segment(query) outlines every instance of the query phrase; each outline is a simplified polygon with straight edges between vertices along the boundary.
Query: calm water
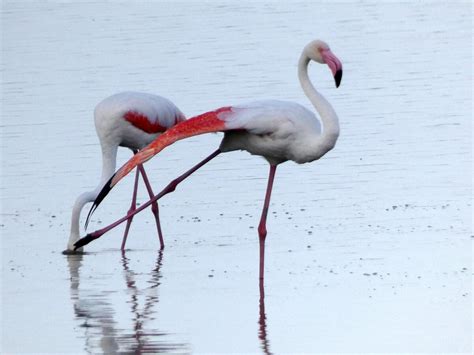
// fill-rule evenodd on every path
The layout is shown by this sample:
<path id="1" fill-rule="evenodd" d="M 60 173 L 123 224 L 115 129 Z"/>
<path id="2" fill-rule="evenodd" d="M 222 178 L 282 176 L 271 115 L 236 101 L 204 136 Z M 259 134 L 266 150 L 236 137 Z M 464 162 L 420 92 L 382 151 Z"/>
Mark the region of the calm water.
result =
<path id="1" fill-rule="evenodd" d="M 243 2 L 237 5 L 230 2 L 55 2 L 7 1 L 2 3 L 2 84 L 1 145 L 2 352 L 153 353 L 418 352 L 471 352 L 472 340 L 472 229 L 472 6 L 469 2 L 400 4 L 392 3 Z M 86 256 L 62 256 L 68 236 L 71 207 L 78 193 L 94 188 L 100 175 L 100 151 L 92 119 L 93 106 L 106 96 L 127 89 L 161 94 L 173 100 L 188 116 L 225 105 L 266 98 L 292 100 L 310 107 L 296 79 L 296 62 L 304 45 L 315 37 L 326 40 L 344 64 L 344 77 L 337 91 L 326 67 L 313 65 L 309 75 L 339 113 L 342 133 L 336 148 L 319 162 L 301 166 L 291 163 L 283 164 L 277 173 L 268 224 L 265 289 L 259 289 L 257 225 L 267 178 L 266 162 L 239 151 L 219 157 L 160 203 L 167 248 L 160 254 L 151 214 L 145 211 L 135 219 L 125 254 L 119 251 L 122 229 L 117 229 L 89 246 Z M 172 146 L 146 165 L 156 190 L 217 147 L 220 135 L 195 137 Z M 91 223 L 91 231 L 123 215 L 128 209 L 133 178 L 126 179 L 101 206 Z M 121 152 L 120 163 L 129 158 L 128 151 Z"/>

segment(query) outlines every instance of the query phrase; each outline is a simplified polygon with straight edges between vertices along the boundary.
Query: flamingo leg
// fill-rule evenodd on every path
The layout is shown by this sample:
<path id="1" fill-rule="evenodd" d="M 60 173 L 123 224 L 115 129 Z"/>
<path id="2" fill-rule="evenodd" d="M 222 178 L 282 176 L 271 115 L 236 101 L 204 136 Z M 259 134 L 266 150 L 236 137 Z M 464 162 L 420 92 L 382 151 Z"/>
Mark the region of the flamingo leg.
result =
<path id="1" fill-rule="evenodd" d="M 139 169 L 137 169 L 135 179 L 131 205 L 127 215 L 131 215 L 130 216 L 127 220 L 127 221 L 121 247 L 121 250 L 124 250 L 130 227 L 133 220 L 133 214 L 130 213 L 133 213 L 136 209 L 136 203 L 138 186 L 138 182 L 140 173 Z"/>
<path id="2" fill-rule="evenodd" d="M 260 256 L 259 275 L 259 279 L 263 280 L 264 276 L 264 264 L 265 244 L 265 240 L 267 233 L 266 226 L 266 222 L 271 194 L 277 165 L 270 165 L 269 177 L 267 187 L 264 204 L 258 229 L 259 236 Z"/>
<path id="3" fill-rule="evenodd" d="M 157 201 L 153 201 L 151 209 L 153 214 L 154 215 L 157 228 L 157 230 L 160 242 L 160 249 L 164 249 L 164 241 L 160 222 L 159 213 L 159 209 Z M 154 196 L 154 194 L 150 183 L 144 168 L 142 164 L 138 164 L 138 168 L 141 174 L 151 200 Z"/>
<path id="4" fill-rule="evenodd" d="M 221 153 L 220 149 L 217 149 L 217 150 L 200 162 L 187 171 L 186 172 L 170 182 L 158 195 L 153 198 L 153 199 L 159 196 L 158 198 L 160 198 L 165 195 L 174 191 L 179 184 L 200 168 L 214 158 Z"/>
<path id="5" fill-rule="evenodd" d="M 179 183 L 180 183 L 204 165 L 221 153 L 220 149 L 217 149 L 216 151 L 190 169 L 180 176 L 169 183 L 161 192 L 156 195 L 151 199 L 133 211 L 108 226 L 88 234 L 84 237 L 80 239 L 74 244 L 75 250 L 89 243 L 94 240 L 100 238 L 104 234 L 117 226 L 125 221 L 130 217 L 140 212 L 157 201 L 162 197 L 167 194 L 174 191 Z"/>

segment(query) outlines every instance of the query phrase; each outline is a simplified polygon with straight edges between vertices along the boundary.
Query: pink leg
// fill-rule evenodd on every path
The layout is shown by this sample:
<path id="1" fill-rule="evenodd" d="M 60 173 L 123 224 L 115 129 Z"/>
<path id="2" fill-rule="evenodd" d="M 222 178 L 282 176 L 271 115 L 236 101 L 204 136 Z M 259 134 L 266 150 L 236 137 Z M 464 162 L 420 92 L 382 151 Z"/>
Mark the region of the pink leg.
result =
<path id="1" fill-rule="evenodd" d="M 218 149 L 202 161 L 186 172 L 174 180 L 169 183 L 162 191 L 147 202 L 142 205 L 132 212 L 106 227 L 100 229 L 88 234 L 84 237 L 77 241 L 74 245 L 76 250 L 81 247 L 89 243 L 94 240 L 100 238 L 104 234 L 143 210 L 157 201 L 162 197 L 167 194 L 174 191 L 179 183 L 184 180 L 201 167 L 221 153 L 222 152 Z"/>
<path id="2" fill-rule="evenodd" d="M 264 261 L 265 243 L 265 239 L 267 234 L 266 225 L 266 221 L 269 205 L 273 183 L 277 165 L 270 165 L 270 169 L 267 187 L 265 199 L 261 217 L 258 229 L 259 236 L 260 254 L 259 278 L 263 281 L 264 275 Z"/>
<path id="3" fill-rule="evenodd" d="M 151 209 L 154 215 L 156 223 L 157 229 L 158 234 L 160 242 L 160 249 L 164 249 L 164 241 L 161 228 L 159 216 L 159 209 L 157 201 L 153 201 Z M 144 168 L 142 164 L 138 164 L 138 168 L 141 174 L 149 195 L 150 199 L 152 199 L 154 195 L 152 188 Z"/>
<path id="4" fill-rule="evenodd" d="M 128 216 L 136 210 L 136 204 L 138 185 L 138 181 L 140 173 L 139 169 L 137 169 L 135 178 L 133 194 L 132 195 L 132 200 L 130 208 L 128 212 Z M 127 223 L 126 225 L 124 234 L 121 247 L 121 250 L 124 250 L 130 227 L 133 220 L 133 215 L 132 215 L 127 219 Z"/>

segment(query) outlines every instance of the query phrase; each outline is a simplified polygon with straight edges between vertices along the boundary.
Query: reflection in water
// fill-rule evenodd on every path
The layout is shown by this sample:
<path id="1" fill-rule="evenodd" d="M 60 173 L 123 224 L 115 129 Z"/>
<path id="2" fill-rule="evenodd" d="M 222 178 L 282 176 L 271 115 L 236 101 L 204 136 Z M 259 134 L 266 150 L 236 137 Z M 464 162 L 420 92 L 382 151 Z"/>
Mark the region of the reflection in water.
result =
<path id="1" fill-rule="evenodd" d="M 136 354 L 149 353 L 186 353 L 188 348 L 185 344 L 172 343 L 162 340 L 167 334 L 152 328 L 148 323 L 152 320 L 159 302 L 158 290 L 162 279 L 161 269 L 163 264 L 163 250 L 159 250 L 153 270 L 149 274 L 148 287 L 139 289 L 135 276 L 139 275 L 130 267 L 130 260 L 123 250 L 121 259 L 127 294 L 130 298 L 126 303 L 130 308 L 132 326 L 125 328 L 118 324 L 116 311 L 117 305 L 110 300 L 111 292 L 97 289 L 94 284 L 94 278 L 81 279 L 80 274 L 84 254 L 66 255 L 70 274 L 70 295 L 74 310 L 75 317 L 79 321 L 85 343 L 84 351 L 88 353 L 95 353 L 99 352 L 108 354 L 123 353 L 132 353 Z M 267 331 L 265 305 L 265 293 L 263 280 L 259 281 L 259 303 L 258 336 L 263 354 L 271 354 Z M 140 307 L 139 296 L 147 293 L 142 307 Z"/>
<path id="2" fill-rule="evenodd" d="M 126 303 L 131 306 L 131 311 L 133 326 L 128 328 L 118 327 L 114 305 L 110 299 L 110 292 L 98 291 L 87 284 L 91 279 L 81 280 L 79 271 L 81 267 L 84 255 L 68 255 L 67 259 L 70 273 L 70 282 L 71 300 L 73 304 L 75 316 L 84 332 L 85 345 L 84 350 L 88 353 L 95 353 L 100 352 L 109 354 L 120 353 L 132 353 L 136 354 L 149 353 L 164 353 L 187 352 L 184 344 L 169 343 L 161 339 L 167 334 L 154 329 L 145 327 L 146 323 L 151 320 L 159 301 L 157 289 L 160 284 L 163 256 L 163 251 L 159 250 L 157 260 L 153 269 L 150 273 L 151 279 L 147 282 L 151 285 L 145 289 L 140 289 L 137 285 L 135 278 L 136 273 L 130 268 L 129 261 L 124 251 L 122 255 L 122 262 L 127 290 L 130 295 L 130 301 Z M 148 291 L 142 310 L 139 306 L 139 295 Z"/>
<path id="3" fill-rule="evenodd" d="M 263 279 L 259 279 L 259 295 L 260 293 L 259 302 L 259 322 L 258 320 L 259 327 L 258 336 L 260 340 L 263 353 L 267 355 L 271 354 L 269 341 L 267 338 L 266 320 L 265 305 L 265 295 Z"/>
<path id="4" fill-rule="evenodd" d="M 127 286 L 128 289 L 132 291 L 130 303 L 132 307 L 132 311 L 134 324 L 134 338 L 136 343 L 134 350 L 135 353 L 151 352 L 168 352 L 174 349 L 174 346 L 169 347 L 162 344 L 159 348 L 154 344 L 149 343 L 149 337 L 160 336 L 165 335 L 162 333 L 147 332 L 144 328 L 144 323 L 151 318 L 152 314 L 155 313 L 153 306 L 159 302 L 159 299 L 157 289 L 160 284 L 161 275 L 160 270 L 162 265 L 163 255 L 163 250 L 158 251 L 158 257 L 154 268 L 151 273 L 151 279 L 147 282 L 150 284 L 149 289 L 154 292 L 146 296 L 145 304 L 140 312 L 139 308 L 138 295 L 140 291 L 137 287 L 134 277 L 134 273 L 129 266 L 129 260 L 126 256 L 126 252 L 122 250 L 122 263 Z"/>

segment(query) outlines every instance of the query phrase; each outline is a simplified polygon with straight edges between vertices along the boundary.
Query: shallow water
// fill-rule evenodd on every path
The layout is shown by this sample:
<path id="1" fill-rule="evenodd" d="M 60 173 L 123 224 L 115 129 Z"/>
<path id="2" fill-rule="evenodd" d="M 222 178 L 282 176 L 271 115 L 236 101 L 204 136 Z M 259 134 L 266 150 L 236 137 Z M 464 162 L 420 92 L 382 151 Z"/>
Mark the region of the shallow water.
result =
<path id="1" fill-rule="evenodd" d="M 469 2 L 398 4 L 336 4 L 308 2 L 277 3 L 183 2 L 177 4 L 152 2 L 10 2 L 2 6 L 1 232 L 2 254 L 2 352 L 175 353 L 239 352 L 243 353 L 328 352 L 468 352 L 472 351 L 471 231 L 472 161 L 472 6 Z M 296 79 L 296 62 L 303 46 L 314 38 L 325 39 L 345 65 L 341 87 L 336 90 L 327 69 L 314 65 L 309 72 L 315 84 L 334 106 L 341 120 L 341 136 L 335 149 L 320 161 L 300 166 L 289 162 L 278 168 L 268 222 L 265 287 L 259 288 L 257 224 L 264 195 L 268 164 L 241 151 L 222 155 L 160 202 L 166 249 L 160 253 L 151 213 L 145 211 L 135 218 L 125 253 L 119 251 L 123 226 L 88 246 L 86 255 L 62 256 L 67 241 L 71 206 L 78 193 L 94 188 L 100 175 L 100 151 L 92 119 L 94 105 L 108 95 L 125 90 L 153 92 L 170 98 L 189 116 L 221 106 L 265 98 L 292 100 L 310 107 Z M 145 165 L 157 191 L 169 180 L 210 153 L 218 144 L 220 135 L 206 135 L 175 144 Z M 91 222 L 91 231 L 123 215 L 128 209 L 133 178 L 127 178 L 100 207 Z M 121 152 L 120 163 L 129 158 L 129 152 Z"/>

